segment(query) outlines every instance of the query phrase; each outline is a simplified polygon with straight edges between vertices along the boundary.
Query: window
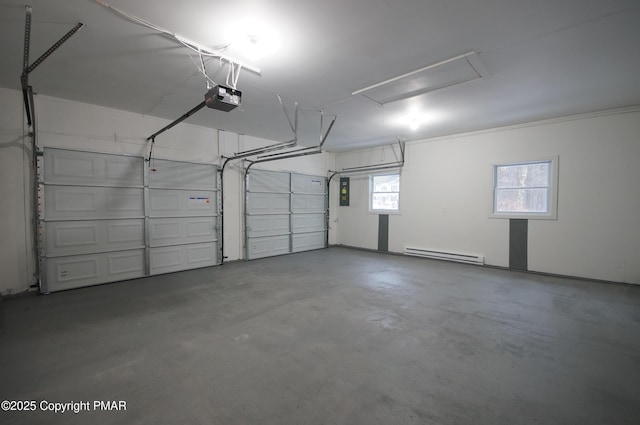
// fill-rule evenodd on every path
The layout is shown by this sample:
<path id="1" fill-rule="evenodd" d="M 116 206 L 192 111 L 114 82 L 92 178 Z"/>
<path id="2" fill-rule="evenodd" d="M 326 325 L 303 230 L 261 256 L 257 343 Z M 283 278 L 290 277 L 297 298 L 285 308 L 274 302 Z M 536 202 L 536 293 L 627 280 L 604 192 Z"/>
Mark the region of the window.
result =
<path id="1" fill-rule="evenodd" d="M 370 211 L 375 212 L 399 212 L 399 198 L 400 174 L 387 174 L 385 175 L 374 175 L 370 176 Z"/>
<path id="2" fill-rule="evenodd" d="M 556 218 L 556 204 L 557 160 L 551 159 L 541 161 L 507 164 L 494 166 L 494 173 L 493 216 L 520 218 Z"/>

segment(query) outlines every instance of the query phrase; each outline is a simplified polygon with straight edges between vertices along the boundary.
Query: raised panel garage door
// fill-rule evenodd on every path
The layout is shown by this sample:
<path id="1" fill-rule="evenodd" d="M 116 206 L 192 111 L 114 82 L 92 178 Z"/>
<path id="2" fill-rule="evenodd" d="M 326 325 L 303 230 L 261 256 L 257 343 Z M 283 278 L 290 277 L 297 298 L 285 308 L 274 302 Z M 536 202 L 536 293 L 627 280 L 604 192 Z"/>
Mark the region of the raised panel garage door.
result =
<path id="1" fill-rule="evenodd" d="M 326 178 L 322 177 L 299 174 L 291 174 L 292 206 L 292 252 L 297 252 L 317 249 L 325 247 L 326 235 Z"/>
<path id="2" fill-rule="evenodd" d="M 49 292 L 129 279 L 167 272 L 218 264 L 217 223 L 217 168 L 212 165 L 155 160 L 154 167 L 157 171 L 152 172 L 145 166 L 143 158 L 117 155 L 46 148 L 39 162 L 39 222 L 41 277 L 41 291 Z"/>
<path id="3" fill-rule="evenodd" d="M 295 173 L 253 170 L 248 175 L 246 193 L 246 259 L 253 259 L 321 248 L 325 248 L 326 232 L 326 178 L 322 176 L 312 176 Z"/>
<path id="4" fill-rule="evenodd" d="M 148 201 L 150 268 L 150 274 L 156 274 L 209 266 L 218 264 L 217 211 L 217 170 L 216 166 L 161 160 L 154 160 L 154 169 L 149 176 Z"/>
<path id="5" fill-rule="evenodd" d="M 142 158 L 53 149 L 45 149 L 41 162 L 40 213 L 40 254 L 42 291 L 49 292 L 145 276 L 144 162 Z"/>

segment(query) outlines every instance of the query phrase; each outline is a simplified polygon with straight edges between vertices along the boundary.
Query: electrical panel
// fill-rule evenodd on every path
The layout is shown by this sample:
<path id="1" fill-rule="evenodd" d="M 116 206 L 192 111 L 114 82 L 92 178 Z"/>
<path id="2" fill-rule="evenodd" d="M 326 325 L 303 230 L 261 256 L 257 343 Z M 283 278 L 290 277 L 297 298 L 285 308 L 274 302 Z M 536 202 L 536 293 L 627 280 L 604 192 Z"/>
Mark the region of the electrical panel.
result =
<path id="1" fill-rule="evenodd" d="M 340 194 L 339 205 L 342 206 L 349 206 L 349 177 L 341 177 L 340 180 Z"/>

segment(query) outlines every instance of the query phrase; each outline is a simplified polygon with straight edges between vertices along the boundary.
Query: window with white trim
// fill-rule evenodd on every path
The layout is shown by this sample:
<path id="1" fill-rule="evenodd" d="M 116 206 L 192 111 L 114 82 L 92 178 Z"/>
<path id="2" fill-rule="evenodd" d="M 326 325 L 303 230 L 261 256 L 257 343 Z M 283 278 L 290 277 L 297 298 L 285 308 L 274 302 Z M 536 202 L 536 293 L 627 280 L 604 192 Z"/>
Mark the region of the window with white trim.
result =
<path id="1" fill-rule="evenodd" d="M 547 218 L 556 219 L 557 191 L 557 159 L 551 159 L 545 160 L 517 163 L 494 165 L 493 206 L 493 216 L 499 217 L 522 218 Z"/>
<path id="2" fill-rule="evenodd" d="M 383 175 L 370 175 L 370 196 L 369 201 L 370 211 L 375 212 L 399 212 L 400 192 L 400 174 L 385 174 Z"/>

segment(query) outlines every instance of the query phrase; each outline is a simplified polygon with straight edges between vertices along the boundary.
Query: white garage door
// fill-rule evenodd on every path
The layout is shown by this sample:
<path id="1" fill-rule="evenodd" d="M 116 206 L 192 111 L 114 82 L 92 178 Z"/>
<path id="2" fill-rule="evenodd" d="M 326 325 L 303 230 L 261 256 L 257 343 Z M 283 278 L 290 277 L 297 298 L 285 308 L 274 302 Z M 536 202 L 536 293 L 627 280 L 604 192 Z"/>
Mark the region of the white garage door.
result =
<path id="1" fill-rule="evenodd" d="M 322 176 L 312 176 L 295 173 L 253 170 L 248 174 L 246 198 L 246 253 L 248 259 L 253 259 L 321 248 L 325 248 L 326 232 L 326 178 Z"/>
<path id="2" fill-rule="evenodd" d="M 154 170 L 149 175 L 148 202 L 150 262 L 150 274 L 156 274 L 215 265 L 218 263 L 217 226 L 217 170 L 216 166 L 160 160 L 154 160 Z"/>
<path id="3" fill-rule="evenodd" d="M 46 148 L 39 164 L 40 186 L 39 190 L 41 286 L 43 293 L 135 278 L 153 274 L 217 264 L 217 175 L 215 166 L 198 164 L 177 163 L 170 161 L 155 161 L 156 172 L 150 175 L 143 158 Z"/>

